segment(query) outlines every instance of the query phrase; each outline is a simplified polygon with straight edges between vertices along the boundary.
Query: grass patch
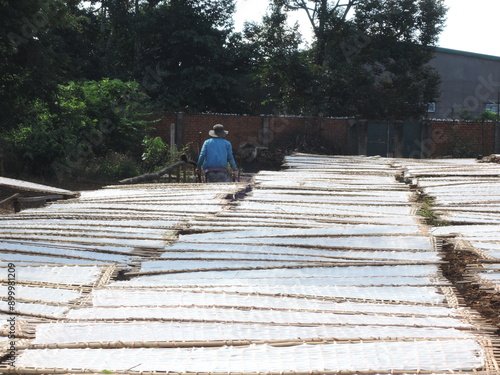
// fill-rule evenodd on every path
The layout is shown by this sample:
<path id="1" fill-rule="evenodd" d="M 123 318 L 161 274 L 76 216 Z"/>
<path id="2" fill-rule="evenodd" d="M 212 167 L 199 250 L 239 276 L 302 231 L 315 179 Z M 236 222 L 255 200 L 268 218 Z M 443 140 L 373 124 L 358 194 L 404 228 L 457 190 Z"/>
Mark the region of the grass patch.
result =
<path id="1" fill-rule="evenodd" d="M 452 225 L 448 221 L 442 220 L 440 216 L 436 213 L 434 209 L 435 205 L 435 198 L 428 196 L 424 194 L 420 194 L 417 202 L 421 205 L 417 213 L 419 216 L 423 217 L 427 225 L 435 227 L 446 226 Z"/>

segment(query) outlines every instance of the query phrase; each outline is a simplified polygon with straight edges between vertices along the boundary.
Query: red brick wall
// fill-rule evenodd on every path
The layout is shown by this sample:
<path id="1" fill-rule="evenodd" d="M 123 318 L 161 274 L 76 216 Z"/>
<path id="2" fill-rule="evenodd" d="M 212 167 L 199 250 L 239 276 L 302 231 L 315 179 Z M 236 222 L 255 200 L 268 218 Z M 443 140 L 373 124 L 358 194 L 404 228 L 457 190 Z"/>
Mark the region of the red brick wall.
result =
<path id="1" fill-rule="evenodd" d="M 183 146 L 189 144 L 192 151 L 199 152 L 199 144 L 209 137 L 208 132 L 217 123 L 223 124 L 225 129 L 229 131 L 227 138 L 235 148 L 247 143 L 259 146 L 278 146 L 291 141 L 300 134 L 317 133 L 324 139 L 340 147 L 347 145 L 347 119 L 318 119 L 302 117 L 262 116 L 246 116 L 219 114 L 175 114 L 165 113 L 156 115 L 152 118 L 161 118 L 156 122 L 150 122 L 153 128 L 152 136 L 160 136 L 168 143 L 170 143 L 170 125 L 182 123 L 182 130 L 178 125 L 177 130 L 182 133 L 180 142 Z M 267 123 L 267 132 L 264 130 Z"/>
<path id="2" fill-rule="evenodd" d="M 147 121 L 149 121 L 149 125 L 152 129 L 151 134 L 152 137 L 160 136 L 166 143 L 170 144 L 170 132 L 171 124 L 176 124 L 177 120 L 177 114 L 173 113 L 158 113 L 152 115 L 147 118 Z"/>
<path id="3" fill-rule="evenodd" d="M 232 143 L 235 149 L 246 143 L 261 146 L 277 147 L 295 142 L 298 136 L 306 134 L 316 134 L 330 145 L 334 153 L 347 154 L 353 151 L 349 149 L 349 130 L 349 123 L 355 120 L 328 118 L 289 117 L 275 116 L 246 116 L 219 114 L 183 114 L 161 113 L 151 117 L 161 120 L 151 123 L 153 136 L 161 136 L 166 142 L 170 144 L 170 124 L 177 124 L 176 128 L 182 132 L 177 135 L 180 144 L 184 146 L 189 144 L 191 150 L 197 153 L 199 145 L 209 137 L 208 132 L 216 124 L 221 123 L 229 132 L 227 139 Z M 436 157 L 452 155 L 460 147 L 473 150 L 477 155 L 488 155 L 494 153 L 494 147 L 495 123 L 487 122 L 482 123 L 447 121 L 431 121 L 428 128 L 427 139 L 416 140 L 430 157 Z"/>
<path id="4" fill-rule="evenodd" d="M 183 130 L 182 145 L 190 144 L 192 150 L 198 151 L 199 143 L 210 137 L 208 133 L 215 124 L 222 124 L 229 133 L 226 139 L 230 141 L 234 147 L 238 147 L 242 143 L 249 142 L 249 138 L 257 135 L 262 128 L 262 121 L 261 117 L 255 116 L 219 115 L 209 115 L 183 114 Z"/>
<path id="5" fill-rule="evenodd" d="M 432 147 L 432 157 L 437 157 L 451 155 L 455 154 L 461 150 L 470 150 L 479 155 L 488 155 L 494 153 L 495 137 L 495 123 L 491 122 L 467 122 L 445 121 L 433 121 L 431 124 L 428 144 Z"/>

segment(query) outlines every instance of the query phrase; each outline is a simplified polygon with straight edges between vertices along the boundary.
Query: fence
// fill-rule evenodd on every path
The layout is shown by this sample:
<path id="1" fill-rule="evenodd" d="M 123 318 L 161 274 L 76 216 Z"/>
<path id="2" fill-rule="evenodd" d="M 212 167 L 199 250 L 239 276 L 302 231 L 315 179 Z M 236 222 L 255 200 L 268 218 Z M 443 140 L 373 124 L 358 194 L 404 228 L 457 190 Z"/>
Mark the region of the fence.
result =
<path id="1" fill-rule="evenodd" d="M 223 124 L 229 132 L 227 138 L 233 145 L 235 149 L 240 149 L 248 144 L 258 147 L 274 148 L 297 143 L 308 137 L 313 137 L 329 146 L 329 153 L 344 155 L 369 155 L 373 152 L 368 145 L 373 141 L 371 127 L 382 123 L 391 124 L 393 131 L 387 131 L 387 146 L 381 156 L 389 156 L 418 158 L 451 156 L 460 157 L 472 157 L 500 152 L 500 124 L 493 122 L 467 122 L 451 120 L 426 120 L 418 123 L 402 122 L 373 122 L 343 118 L 324 118 L 276 116 L 270 115 L 250 116 L 227 114 L 206 114 L 162 113 L 155 115 L 156 122 L 152 122 L 154 128 L 153 135 L 162 137 L 165 141 L 179 145 L 189 145 L 193 153 L 198 153 L 204 140 L 208 137 L 208 131 L 217 123 Z"/>

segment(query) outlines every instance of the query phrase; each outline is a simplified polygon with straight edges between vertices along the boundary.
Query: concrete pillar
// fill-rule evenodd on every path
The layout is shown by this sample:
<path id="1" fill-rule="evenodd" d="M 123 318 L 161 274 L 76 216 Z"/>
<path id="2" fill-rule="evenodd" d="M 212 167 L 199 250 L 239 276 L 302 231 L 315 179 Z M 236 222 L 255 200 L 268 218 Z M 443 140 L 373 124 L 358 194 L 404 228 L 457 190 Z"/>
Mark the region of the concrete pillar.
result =
<path id="1" fill-rule="evenodd" d="M 432 157 L 433 150 L 432 143 L 432 137 L 430 137 L 431 131 L 431 126 L 429 122 L 425 121 L 422 124 L 421 128 L 420 151 L 420 159 L 424 159 Z"/>
<path id="2" fill-rule="evenodd" d="M 183 138 L 184 132 L 184 113 L 182 112 L 178 112 L 175 127 L 175 144 L 180 147 L 182 147 L 184 136 Z"/>
<path id="3" fill-rule="evenodd" d="M 494 153 L 496 154 L 500 154 L 500 123 L 496 123 L 495 125 L 494 144 Z"/>
<path id="4" fill-rule="evenodd" d="M 357 126 L 357 121 L 353 119 L 349 119 L 347 123 L 347 151 L 346 149 L 347 154 L 352 155 L 357 155 L 358 153 L 358 147 Z M 339 145 L 341 150 L 342 145 Z"/>
<path id="5" fill-rule="evenodd" d="M 367 121 L 363 120 L 357 123 L 358 148 L 358 155 L 367 155 L 368 151 L 367 146 L 368 141 L 367 136 Z"/>
<path id="6" fill-rule="evenodd" d="M 403 157 L 404 149 L 404 123 L 400 121 L 399 121 L 394 124 L 394 157 L 398 158 L 402 158 Z"/>
<path id="7" fill-rule="evenodd" d="M 171 123 L 170 126 L 170 146 L 172 150 L 176 144 L 176 125 L 173 123 Z"/>
<path id="8" fill-rule="evenodd" d="M 262 119 L 262 143 L 264 147 L 269 147 L 269 142 L 270 122 L 270 117 L 268 116 L 263 116 Z"/>

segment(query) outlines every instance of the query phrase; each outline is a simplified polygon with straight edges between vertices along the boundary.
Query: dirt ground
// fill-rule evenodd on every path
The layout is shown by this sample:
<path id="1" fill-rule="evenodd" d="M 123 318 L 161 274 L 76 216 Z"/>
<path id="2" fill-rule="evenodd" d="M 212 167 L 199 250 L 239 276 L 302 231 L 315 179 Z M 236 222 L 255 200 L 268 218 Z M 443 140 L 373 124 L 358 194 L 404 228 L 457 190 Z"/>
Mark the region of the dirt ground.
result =
<path id="1" fill-rule="evenodd" d="M 442 270 L 445 277 L 451 281 L 459 292 L 468 306 L 480 313 L 487 323 L 498 328 L 496 334 L 500 336 L 500 295 L 487 290 L 481 289 L 479 285 L 471 283 L 467 281 L 467 266 L 480 264 L 479 258 L 476 254 L 466 251 L 462 251 L 456 250 L 452 244 L 449 243 L 442 247 L 445 255 L 445 259 L 447 263 L 442 266 Z"/>

